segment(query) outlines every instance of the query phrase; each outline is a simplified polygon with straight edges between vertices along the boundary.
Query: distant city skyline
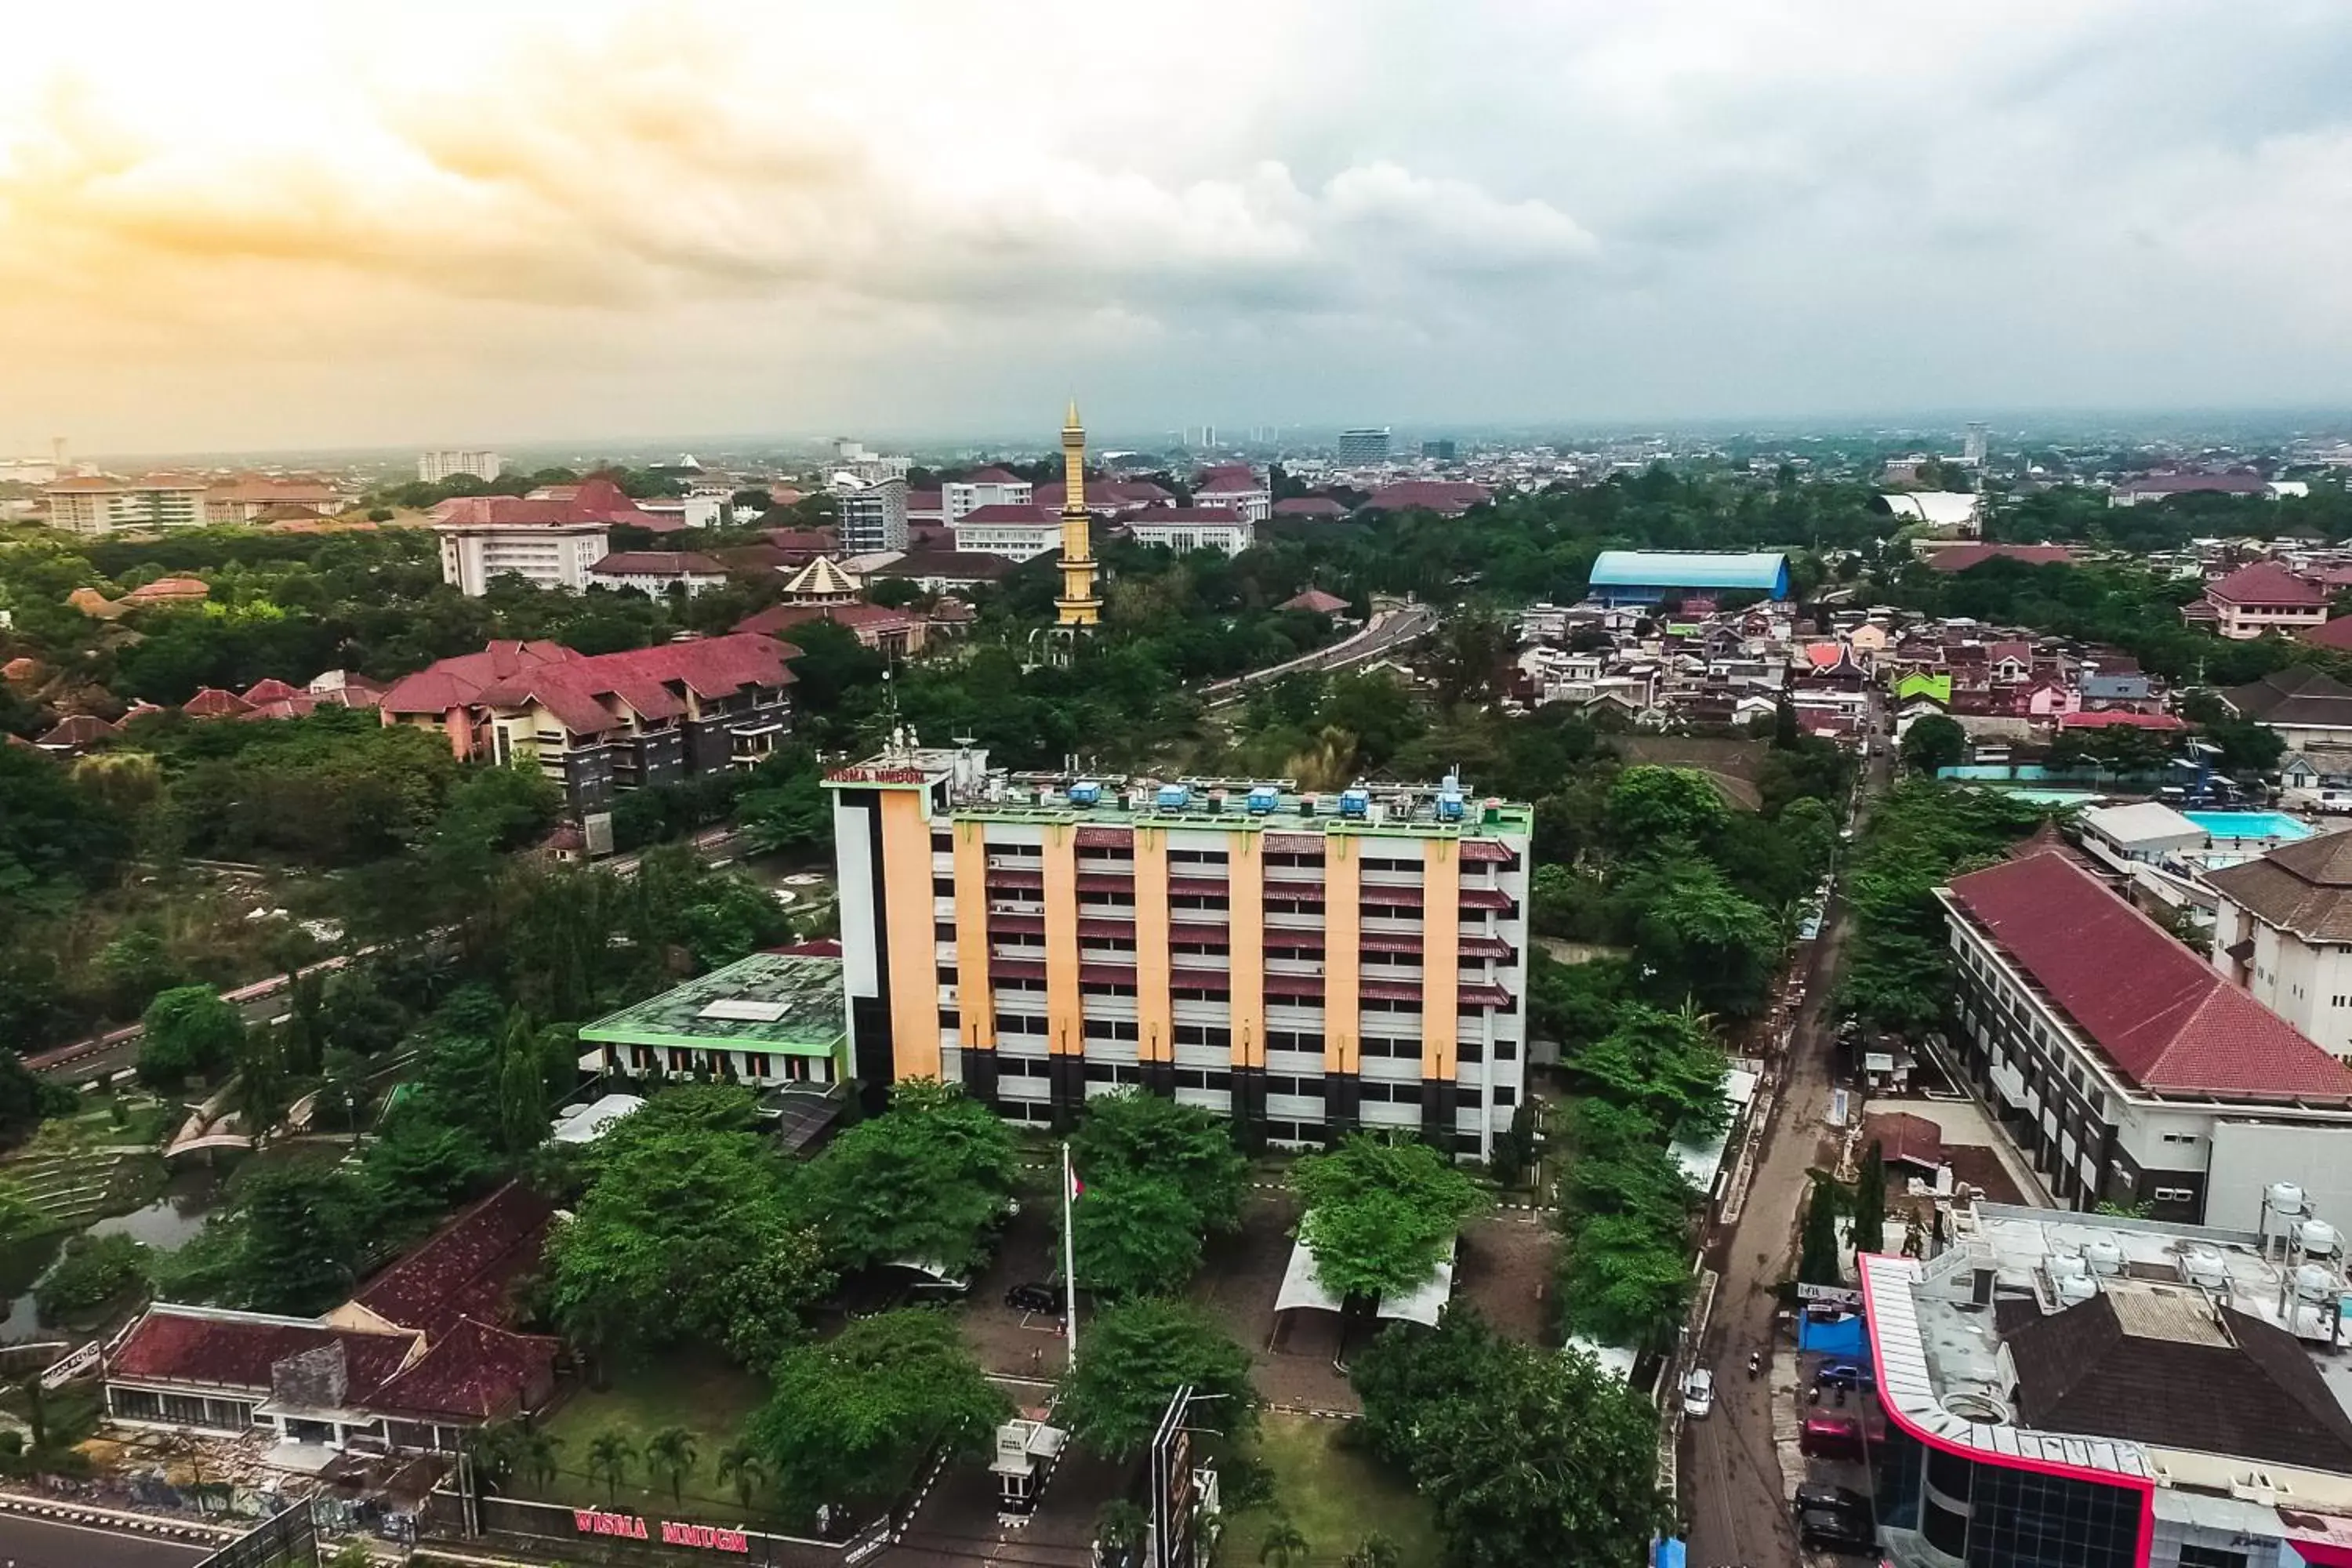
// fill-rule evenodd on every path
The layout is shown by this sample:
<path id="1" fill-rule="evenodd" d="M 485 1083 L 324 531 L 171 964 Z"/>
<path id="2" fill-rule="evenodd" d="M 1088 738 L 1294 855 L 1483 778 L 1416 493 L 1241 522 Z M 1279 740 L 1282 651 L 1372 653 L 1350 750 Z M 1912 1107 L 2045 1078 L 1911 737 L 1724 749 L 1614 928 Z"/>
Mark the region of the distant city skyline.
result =
<path id="1" fill-rule="evenodd" d="M 1034 0 L 1001 7 L 873 0 L 846 47 L 835 6 L 712 0 L 227 0 L 197 8 L 89 0 L 13 16 L 0 79 L 0 448 L 37 451 L 61 432 L 83 453 L 557 443 L 618 430 L 1050 431 L 1072 393 L 1111 437 L 1204 425 L 1619 425 L 1886 417 L 1904 408 L 2352 405 L 2352 204 L 2339 175 L 2352 152 L 2352 11 L 2316 0 L 2143 8 L 1986 0 L 1920 31 L 1916 13 L 1853 1 L 1403 5 L 1208 0 L 1177 13 Z"/>

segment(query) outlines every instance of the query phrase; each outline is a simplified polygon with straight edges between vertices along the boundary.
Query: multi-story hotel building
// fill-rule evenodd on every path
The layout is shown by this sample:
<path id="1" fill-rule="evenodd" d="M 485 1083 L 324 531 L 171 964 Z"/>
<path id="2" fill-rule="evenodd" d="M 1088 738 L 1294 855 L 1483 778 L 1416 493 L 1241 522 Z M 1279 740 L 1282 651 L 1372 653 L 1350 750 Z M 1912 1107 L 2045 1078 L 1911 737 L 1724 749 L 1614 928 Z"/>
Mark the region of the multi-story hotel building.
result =
<path id="1" fill-rule="evenodd" d="M 1286 784 L 1207 780 L 1169 784 L 1012 775 L 987 768 L 985 752 L 904 746 L 832 774 L 853 1068 L 870 1095 L 902 1079 L 955 1082 L 1009 1118 L 1065 1125 L 1088 1095 L 1136 1085 L 1234 1116 L 1246 1142 L 1314 1146 L 1358 1127 L 1414 1129 L 1469 1157 L 1485 1158 L 1517 1108 L 1525 1082 L 1526 900 L 1532 816 L 1528 805 L 1472 800 L 1448 786 L 1386 787 L 1314 797 Z"/>

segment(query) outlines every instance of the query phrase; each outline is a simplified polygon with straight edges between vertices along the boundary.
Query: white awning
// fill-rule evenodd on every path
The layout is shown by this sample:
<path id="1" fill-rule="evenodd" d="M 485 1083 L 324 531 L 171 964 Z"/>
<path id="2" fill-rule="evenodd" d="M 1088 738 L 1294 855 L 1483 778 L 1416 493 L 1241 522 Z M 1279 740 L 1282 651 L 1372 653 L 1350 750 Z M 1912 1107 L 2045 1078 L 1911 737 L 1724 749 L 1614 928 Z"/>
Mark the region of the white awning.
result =
<path id="1" fill-rule="evenodd" d="M 1414 1321 L 1434 1327 L 1451 1294 L 1454 1266 L 1448 1260 L 1440 1263 L 1435 1272 L 1417 1289 L 1402 1296 L 1391 1295 L 1381 1298 L 1376 1314 L 1379 1318 Z"/>
<path id="2" fill-rule="evenodd" d="M 2021 1073 L 2014 1068 L 2002 1063 L 1993 1067 L 1990 1076 L 1994 1086 L 2005 1101 L 2014 1109 L 2027 1109 L 2031 1099 Z"/>
<path id="3" fill-rule="evenodd" d="M 1342 1300 L 1322 1283 L 1312 1255 L 1304 1237 L 1305 1228 L 1302 1224 L 1301 1237 L 1295 1244 L 1276 1303 L 1276 1312 L 1307 1308 L 1337 1312 L 1342 1309 Z"/>

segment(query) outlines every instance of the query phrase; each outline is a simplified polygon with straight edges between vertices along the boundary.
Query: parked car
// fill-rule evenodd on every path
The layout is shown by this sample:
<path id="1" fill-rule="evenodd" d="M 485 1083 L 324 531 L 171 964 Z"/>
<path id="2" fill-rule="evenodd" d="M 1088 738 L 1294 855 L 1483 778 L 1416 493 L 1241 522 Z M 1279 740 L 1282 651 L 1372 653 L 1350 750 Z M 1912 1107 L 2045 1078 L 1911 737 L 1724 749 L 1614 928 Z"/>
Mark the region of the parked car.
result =
<path id="1" fill-rule="evenodd" d="M 1823 1364 L 1816 1373 L 1815 1381 L 1818 1386 L 1831 1388 L 1871 1389 L 1875 1387 L 1874 1374 L 1870 1368 L 1854 1362 L 1835 1362 Z"/>
<path id="2" fill-rule="evenodd" d="M 1063 1295 L 1051 1284 L 1032 1281 L 1014 1285 L 1007 1290 L 1004 1300 L 1006 1307 L 1018 1311 L 1043 1314 L 1058 1312 L 1063 1305 Z"/>
<path id="3" fill-rule="evenodd" d="M 1865 1454 L 1862 1425 L 1856 1417 L 1825 1413 L 1816 1413 L 1807 1416 L 1800 1432 L 1800 1453 L 1814 1458 L 1855 1461 L 1864 1460 Z"/>
<path id="4" fill-rule="evenodd" d="M 1826 1551 L 1842 1554 L 1875 1555 L 1877 1548 L 1875 1532 L 1868 1523 L 1846 1513 L 1832 1510 L 1806 1510 L 1796 1516 L 1801 1545 L 1808 1551 Z"/>
<path id="5" fill-rule="evenodd" d="M 1685 1415 L 1693 1419 L 1705 1419 L 1711 1412 L 1715 1395 L 1714 1376 L 1710 1369 L 1699 1368 L 1692 1371 L 1685 1379 L 1683 1390 L 1683 1404 Z"/>
<path id="6" fill-rule="evenodd" d="M 1847 1514 L 1867 1522 L 1874 1515 L 1874 1505 L 1868 1497 L 1850 1488 L 1817 1482 L 1805 1482 L 1798 1486 L 1792 1503 L 1792 1510 L 1800 1515 L 1807 1511 L 1824 1510 Z"/>

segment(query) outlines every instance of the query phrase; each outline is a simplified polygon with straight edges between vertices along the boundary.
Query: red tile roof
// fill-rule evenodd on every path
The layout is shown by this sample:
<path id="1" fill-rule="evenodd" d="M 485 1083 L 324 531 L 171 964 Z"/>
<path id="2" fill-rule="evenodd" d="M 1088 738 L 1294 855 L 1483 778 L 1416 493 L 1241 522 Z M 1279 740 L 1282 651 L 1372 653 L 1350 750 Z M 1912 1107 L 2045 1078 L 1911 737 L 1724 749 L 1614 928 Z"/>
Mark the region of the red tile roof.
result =
<path id="1" fill-rule="evenodd" d="M 600 477 L 586 480 L 574 487 L 550 487 L 547 500 L 491 496 L 449 498 L 435 507 L 432 514 L 437 524 L 451 526 L 588 526 L 600 523 L 630 525 L 657 532 L 679 531 L 684 526 L 682 520 L 646 510 L 625 494 L 611 479 Z"/>
<path id="2" fill-rule="evenodd" d="M 400 681 L 383 695 L 382 705 L 388 712 L 439 714 L 467 706 L 520 707 L 536 700 L 576 733 L 595 733 L 621 725 L 625 719 L 603 700 L 613 697 L 646 719 L 670 718 L 685 710 L 672 683 L 707 698 L 730 695 L 749 685 L 781 686 L 793 682 L 788 662 L 801 650 L 764 636 L 734 634 L 589 657 L 551 642 L 494 643 L 482 653 L 445 659 Z"/>
<path id="3" fill-rule="evenodd" d="M 1885 1163 L 1911 1164 L 1932 1171 L 1944 1163 L 1941 1129 L 1937 1123 L 1907 1111 L 1869 1114 L 1864 1121 L 1864 1142 L 1878 1143 Z"/>
<path id="4" fill-rule="evenodd" d="M 551 1393 L 558 1342 L 554 1339 L 520 1334 L 465 1318 L 436 1340 L 424 1356 L 375 1388 L 364 1399 L 365 1409 L 405 1415 L 457 1417 L 468 1421 L 489 1421 L 540 1405 Z"/>
<path id="5" fill-rule="evenodd" d="M 975 470 L 950 483 L 974 484 L 1017 484 L 1023 482 L 1018 476 L 996 467 L 988 467 Z"/>
<path id="6" fill-rule="evenodd" d="M 39 737 L 37 742 L 39 746 L 79 749 L 115 736 L 120 731 L 116 726 L 94 715 L 85 713 L 67 715 L 52 729 Z"/>
<path id="7" fill-rule="evenodd" d="M 1292 498 L 1274 502 L 1272 510 L 1274 515 L 1331 519 L 1347 516 L 1347 509 L 1342 503 L 1329 497 L 1313 496 Z"/>
<path id="8" fill-rule="evenodd" d="M 420 1330 L 436 1339 L 464 1316 L 493 1323 L 505 1321 L 508 1293 L 517 1279 L 537 1267 L 554 1209 L 549 1201 L 520 1182 L 510 1182 L 450 1221 L 434 1236 L 370 1279 L 352 1300 L 395 1328 Z"/>
<path id="9" fill-rule="evenodd" d="M 207 688 L 199 690 L 181 710 L 191 717 L 212 718 L 230 716 L 248 711 L 253 705 L 233 692 L 218 689 Z"/>
<path id="10" fill-rule="evenodd" d="M 1931 552 L 1923 563 L 1932 570 L 1944 573 L 1959 573 L 1993 559 L 2013 560 L 2028 565 L 2064 564 L 2073 561 L 2073 551 L 2069 546 L 1982 543 L 1970 543 Z"/>
<path id="11" fill-rule="evenodd" d="M 2263 561 L 2244 567 L 2207 586 L 2206 596 L 2216 603 L 2253 605 L 2324 606 L 2330 597 L 2323 587 L 2295 574 L 2277 562 Z"/>
<path id="12" fill-rule="evenodd" d="M 289 1357 L 341 1343 L 346 1352 L 351 1399 L 355 1405 L 394 1375 L 419 1347 L 419 1337 L 410 1333 L 385 1334 L 333 1329 L 311 1322 L 212 1312 L 205 1310 L 160 1305 L 144 1315 L 108 1362 L 107 1375 L 111 1380 L 268 1390 L 273 1367 Z"/>
<path id="13" fill-rule="evenodd" d="M 309 695 L 304 689 L 275 678 L 265 678 L 247 689 L 242 695 L 245 701 L 256 705 Z"/>
<path id="14" fill-rule="evenodd" d="M 2177 715 L 2163 713 L 2153 714 L 2127 711 L 2092 711 L 2063 714 L 2059 718 L 2059 727 L 2067 730 L 2096 730 L 2109 728 L 2130 728 L 2158 731 L 2177 731 L 2187 728 L 2185 721 Z"/>
<path id="15" fill-rule="evenodd" d="M 2305 629 L 2297 634 L 2298 640 L 2315 646 L 2352 652 L 2352 616 L 2337 616 L 2320 626 Z"/>
<path id="16" fill-rule="evenodd" d="M 1286 610 L 1295 609 L 1327 615 L 1341 613 L 1349 608 L 1349 601 L 1318 588 L 1310 587 L 1279 605 L 1277 608 Z"/>
<path id="17" fill-rule="evenodd" d="M 2127 1079 L 2150 1090 L 2250 1099 L 2352 1099 L 2352 1071 L 2246 994 L 2064 855 L 2044 850 L 1954 879 L 1948 890 L 1954 904 L 2000 946 Z"/>
<path id="18" fill-rule="evenodd" d="M 1402 510 L 1411 509 L 1429 510 L 1445 515 L 1455 515 L 1491 500 L 1493 492 L 1484 486 L 1465 482 L 1429 480 L 1404 480 L 1383 487 L 1370 497 L 1365 504 L 1367 510 Z"/>
<path id="19" fill-rule="evenodd" d="M 726 568 L 706 554 L 682 552 L 619 552 L 606 554 L 589 569 L 593 575 L 651 575 L 681 576 L 688 574 L 721 575 Z"/>
<path id="20" fill-rule="evenodd" d="M 983 505 L 965 513 L 956 521 L 955 527 L 969 524 L 1058 524 L 1058 515 L 1055 509 L 1040 505 L 1007 504 Z"/>
<path id="21" fill-rule="evenodd" d="M 814 620 L 826 620 L 852 628 L 905 629 L 913 627 L 920 617 L 907 611 L 858 602 L 813 605 L 778 605 L 758 612 L 739 623 L 735 631 L 772 635 Z"/>
<path id="22" fill-rule="evenodd" d="M 550 662 L 581 659 L 584 657 L 551 640 L 494 641 L 479 653 L 446 658 L 394 683 L 384 692 L 380 705 L 388 712 L 441 714 L 474 701 L 482 691 L 519 671 Z"/>

